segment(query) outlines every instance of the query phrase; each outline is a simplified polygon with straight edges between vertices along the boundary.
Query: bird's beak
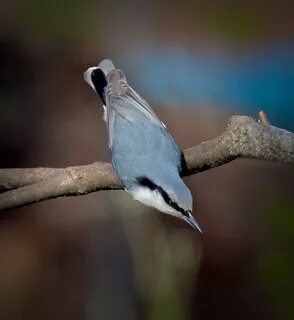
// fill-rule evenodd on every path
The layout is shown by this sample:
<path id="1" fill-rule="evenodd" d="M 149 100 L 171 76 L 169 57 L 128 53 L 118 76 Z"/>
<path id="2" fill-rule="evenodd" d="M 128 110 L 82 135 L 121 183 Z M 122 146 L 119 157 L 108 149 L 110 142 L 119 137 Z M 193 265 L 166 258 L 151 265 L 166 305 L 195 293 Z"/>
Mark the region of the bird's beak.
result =
<path id="1" fill-rule="evenodd" d="M 199 225 L 196 221 L 194 217 L 193 216 L 191 211 L 188 211 L 188 216 L 185 216 L 184 219 L 186 222 L 194 228 L 199 230 L 202 234 L 202 231 Z"/>

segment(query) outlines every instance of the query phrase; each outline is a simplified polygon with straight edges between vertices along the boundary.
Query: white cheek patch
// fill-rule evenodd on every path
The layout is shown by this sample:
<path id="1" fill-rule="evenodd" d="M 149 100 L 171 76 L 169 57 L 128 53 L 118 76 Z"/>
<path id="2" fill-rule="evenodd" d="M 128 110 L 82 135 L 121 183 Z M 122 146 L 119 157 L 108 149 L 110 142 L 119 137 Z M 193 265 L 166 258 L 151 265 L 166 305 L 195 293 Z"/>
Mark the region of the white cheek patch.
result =
<path id="1" fill-rule="evenodd" d="M 91 78 L 92 71 L 99 68 L 95 67 L 91 67 L 87 69 L 84 73 L 84 80 L 92 87 L 95 92 L 96 92 L 96 90 Z"/>
<path id="2" fill-rule="evenodd" d="M 156 208 L 158 210 L 164 213 L 172 215 L 181 218 L 182 216 L 181 214 L 174 209 L 169 206 L 164 200 L 160 193 L 156 190 L 151 190 L 147 188 L 141 187 L 137 187 L 134 192 L 133 190 L 131 193 L 135 200 L 137 200 L 142 203 L 150 207 Z"/>
<path id="3" fill-rule="evenodd" d="M 103 105 L 104 114 L 103 115 L 103 119 L 107 124 L 107 109 L 105 105 Z"/>

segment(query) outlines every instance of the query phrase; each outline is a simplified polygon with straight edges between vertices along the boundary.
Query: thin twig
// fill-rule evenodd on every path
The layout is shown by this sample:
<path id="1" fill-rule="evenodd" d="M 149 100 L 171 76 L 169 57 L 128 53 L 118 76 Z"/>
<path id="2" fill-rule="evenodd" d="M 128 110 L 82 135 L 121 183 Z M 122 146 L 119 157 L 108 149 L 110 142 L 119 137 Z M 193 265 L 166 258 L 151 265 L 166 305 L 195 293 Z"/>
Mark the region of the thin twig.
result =
<path id="1" fill-rule="evenodd" d="M 259 114 L 259 118 L 262 124 L 263 123 L 265 125 L 270 125 L 270 123 L 266 114 L 264 111 L 260 111 Z"/>

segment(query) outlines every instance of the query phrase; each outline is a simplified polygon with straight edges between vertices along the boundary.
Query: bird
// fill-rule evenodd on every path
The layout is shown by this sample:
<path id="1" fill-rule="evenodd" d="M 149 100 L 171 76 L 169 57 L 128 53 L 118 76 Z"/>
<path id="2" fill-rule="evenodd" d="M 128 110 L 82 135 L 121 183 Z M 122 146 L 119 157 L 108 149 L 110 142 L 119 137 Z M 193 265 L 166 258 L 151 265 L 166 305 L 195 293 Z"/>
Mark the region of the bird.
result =
<path id="1" fill-rule="evenodd" d="M 115 173 L 127 192 L 136 200 L 163 213 L 177 217 L 185 221 L 194 228 L 202 232 L 192 213 L 192 194 L 181 178 L 181 174 L 183 159 L 183 154 L 164 124 L 149 105 L 128 83 L 123 71 L 114 67 L 113 61 L 104 58 L 96 67 L 89 67 L 84 73 L 84 79 L 94 90 L 99 96 L 102 101 L 104 110 L 104 119 L 107 125 L 108 137 L 108 143 L 111 155 L 111 161 Z"/>

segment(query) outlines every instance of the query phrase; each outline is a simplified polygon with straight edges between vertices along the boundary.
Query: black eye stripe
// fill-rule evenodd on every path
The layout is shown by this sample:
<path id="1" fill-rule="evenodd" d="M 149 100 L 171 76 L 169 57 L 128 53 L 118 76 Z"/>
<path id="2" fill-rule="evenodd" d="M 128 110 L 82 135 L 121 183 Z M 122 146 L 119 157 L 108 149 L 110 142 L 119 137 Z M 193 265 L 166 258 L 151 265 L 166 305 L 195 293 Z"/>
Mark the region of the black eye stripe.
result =
<path id="1" fill-rule="evenodd" d="M 188 213 L 175 202 L 170 198 L 166 191 L 164 191 L 161 187 L 157 185 L 147 177 L 140 177 L 136 179 L 141 186 L 149 188 L 151 190 L 157 190 L 161 195 L 166 203 L 171 207 L 177 211 L 182 213 L 184 216 L 188 217 Z"/>
<path id="2" fill-rule="evenodd" d="M 142 177 L 137 178 L 137 182 L 142 186 L 149 188 L 150 190 L 154 190 L 158 188 L 158 186 L 149 179 L 146 177 L 142 176 Z"/>

